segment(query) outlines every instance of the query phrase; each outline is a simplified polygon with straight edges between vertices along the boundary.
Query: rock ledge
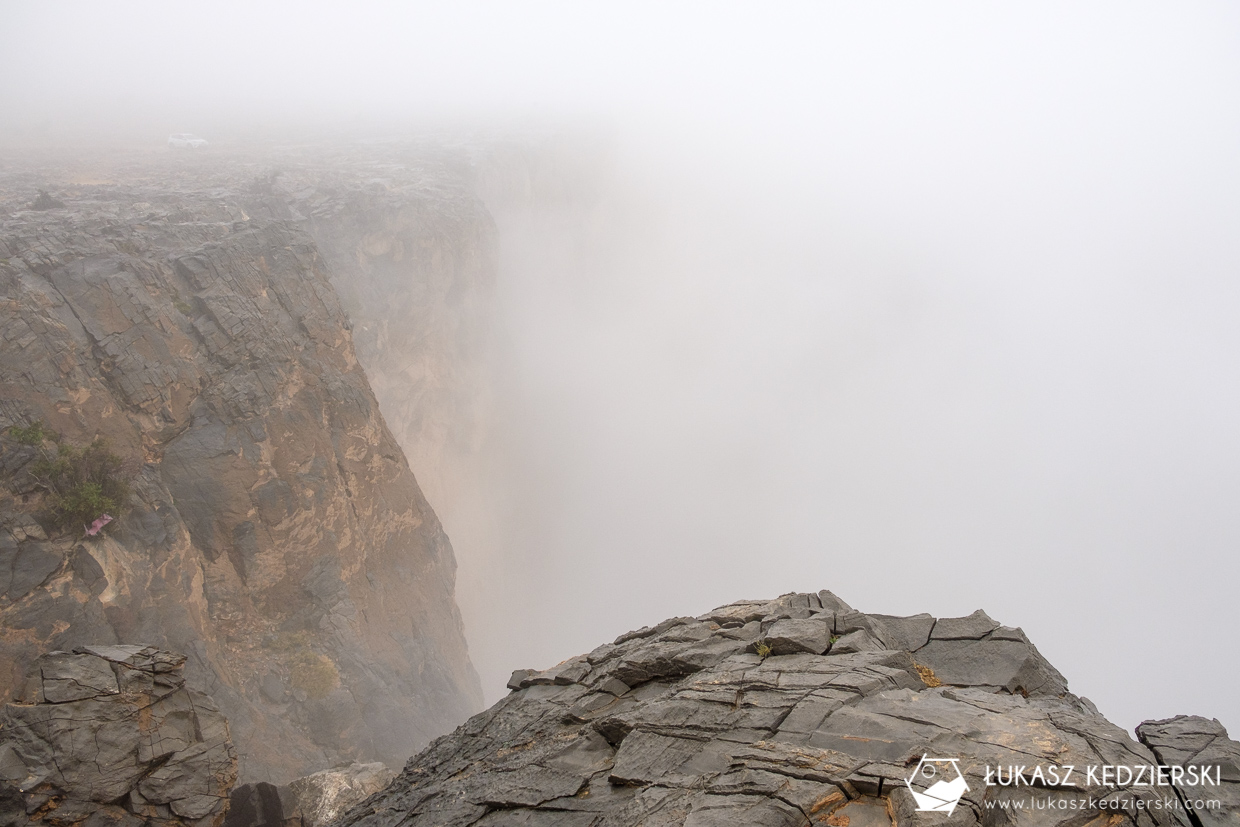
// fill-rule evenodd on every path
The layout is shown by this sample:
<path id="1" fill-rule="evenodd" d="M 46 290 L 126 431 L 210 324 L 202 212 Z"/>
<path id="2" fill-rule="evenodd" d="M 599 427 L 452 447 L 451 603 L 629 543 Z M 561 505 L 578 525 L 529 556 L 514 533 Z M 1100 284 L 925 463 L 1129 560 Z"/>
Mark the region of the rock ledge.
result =
<path id="1" fill-rule="evenodd" d="M 980 611 L 964 618 L 902 617 L 860 613 L 826 591 L 730 604 L 696 618 L 678 617 L 631 633 L 547 670 L 514 672 L 509 696 L 413 758 L 391 786 L 352 809 L 338 825 L 585 827 L 733 827 L 823 825 L 856 827 L 916 824 L 1179 825 L 1240 825 L 1240 748 L 1218 723 L 1190 717 L 1143 724 L 1139 741 L 1101 716 L 1089 701 L 1071 694 L 1062 675 L 1042 657 L 1021 630 L 1003 626 Z M 1088 781 L 1081 770 L 1066 787 L 1005 787 L 986 783 L 987 767 L 1048 765 L 1155 765 L 1161 763 L 1216 765 L 1222 782 L 1207 789 L 1109 787 Z M 926 756 L 954 758 L 969 788 L 950 811 L 921 812 L 907 782 Z M 1205 798 L 1219 801 L 1217 810 L 1188 813 L 1183 803 Z"/>

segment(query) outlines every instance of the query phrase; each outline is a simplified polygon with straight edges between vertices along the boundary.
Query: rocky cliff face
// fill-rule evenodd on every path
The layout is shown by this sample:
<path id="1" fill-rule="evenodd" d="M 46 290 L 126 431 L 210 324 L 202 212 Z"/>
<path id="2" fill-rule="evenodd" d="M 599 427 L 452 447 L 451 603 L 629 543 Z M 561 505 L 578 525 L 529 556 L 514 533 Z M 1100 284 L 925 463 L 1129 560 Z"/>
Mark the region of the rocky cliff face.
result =
<path id="1" fill-rule="evenodd" d="M 296 208 L 305 212 L 333 283 L 353 323 L 354 343 L 385 417 L 414 468 L 429 501 L 438 509 L 453 502 L 462 483 L 463 462 L 477 451 L 487 431 L 489 382 L 485 372 L 495 279 L 496 231 L 489 212 L 472 192 L 466 159 L 449 157 L 424 167 L 392 163 L 377 171 L 386 174 L 352 186 L 323 170 L 289 171 L 277 177 L 275 185 Z"/>
<path id="2" fill-rule="evenodd" d="M 350 811 L 340 825 L 599 827 L 678 825 L 693 827 L 942 825 L 1240 825 L 1240 747 L 1218 723 L 1193 717 L 1145 723 L 1137 741 L 1067 689 L 1065 681 L 1018 629 L 1002 626 L 980 611 L 965 618 L 895 617 L 856 612 L 828 591 L 725 606 L 700 617 L 668 619 L 543 671 L 517 671 L 508 697 L 412 759 L 392 786 Z M 1152 786 L 1117 772 L 1160 765 L 1192 768 Z"/>
<path id="3" fill-rule="evenodd" d="M 477 708 L 481 697 L 453 599 L 455 562 L 450 544 L 386 425 L 354 350 L 351 325 L 333 287 L 331 268 L 295 204 L 271 190 L 269 177 L 238 160 L 149 158 L 134 169 L 111 169 L 108 183 L 59 186 L 57 195 L 68 207 L 25 211 L 23 172 L 8 175 L 0 236 L 0 429 L 40 420 L 73 445 L 104 436 L 133 473 L 131 510 L 99 536 L 51 535 L 35 521 L 41 495 L 30 471 L 40 448 L 4 437 L 0 454 L 8 490 L 0 503 L 0 625 L 0 692 L 11 693 L 35 655 L 87 644 L 148 643 L 188 654 L 187 674 L 213 696 L 234 727 L 243 780 L 283 781 L 357 758 L 399 764 L 409 753 Z"/>

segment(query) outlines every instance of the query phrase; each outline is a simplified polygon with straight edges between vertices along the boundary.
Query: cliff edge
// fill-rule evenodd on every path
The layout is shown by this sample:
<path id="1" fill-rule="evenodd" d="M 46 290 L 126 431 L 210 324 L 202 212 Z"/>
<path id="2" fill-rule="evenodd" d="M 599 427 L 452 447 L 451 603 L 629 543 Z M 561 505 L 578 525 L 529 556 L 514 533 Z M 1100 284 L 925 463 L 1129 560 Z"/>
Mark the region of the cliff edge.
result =
<path id="1" fill-rule="evenodd" d="M 900 617 L 860 613 L 829 592 L 729 604 L 697 618 L 679 617 L 626 635 L 547 670 L 514 672 L 510 695 L 413 759 L 390 787 L 354 808 L 337 824 L 460 827 L 628 827 L 666 825 L 693 827 L 887 827 L 891 825 L 1179 825 L 1197 827 L 1240 824 L 1240 747 L 1216 721 L 1184 717 L 1141 725 L 1137 741 L 1069 691 L 1065 681 L 1018 629 L 1002 626 L 981 611 L 964 618 Z"/>

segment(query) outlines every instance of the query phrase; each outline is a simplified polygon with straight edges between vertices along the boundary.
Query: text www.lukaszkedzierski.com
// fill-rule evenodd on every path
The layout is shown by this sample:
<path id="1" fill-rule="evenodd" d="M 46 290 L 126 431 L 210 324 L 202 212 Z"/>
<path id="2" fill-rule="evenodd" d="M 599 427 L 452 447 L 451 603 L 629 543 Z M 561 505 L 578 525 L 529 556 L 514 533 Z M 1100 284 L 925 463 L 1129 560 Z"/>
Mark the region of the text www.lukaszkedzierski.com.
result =
<path id="1" fill-rule="evenodd" d="M 1030 798 L 983 800 L 984 809 L 1021 810 L 1104 810 L 1126 811 L 1149 810 L 1221 810 L 1221 802 L 1216 799 L 1181 800 L 1175 797 L 1166 797 L 1150 799 L 1098 799 L 1090 797 L 1077 799 L 1049 799 Z"/>

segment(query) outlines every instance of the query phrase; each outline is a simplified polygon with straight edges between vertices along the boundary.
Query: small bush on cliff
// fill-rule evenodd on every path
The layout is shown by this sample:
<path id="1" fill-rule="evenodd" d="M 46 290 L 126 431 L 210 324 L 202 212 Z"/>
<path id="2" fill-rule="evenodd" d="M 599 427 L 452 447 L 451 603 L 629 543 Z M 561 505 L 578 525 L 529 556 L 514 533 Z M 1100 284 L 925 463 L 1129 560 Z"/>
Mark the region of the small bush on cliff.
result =
<path id="1" fill-rule="evenodd" d="M 285 631 L 263 637 L 263 646 L 268 650 L 281 653 L 289 653 L 308 648 L 311 642 L 311 638 L 308 632 L 302 630 L 291 632 Z"/>
<path id="2" fill-rule="evenodd" d="M 174 289 L 172 290 L 173 305 L 181 314 L 192 319 L 194 316 L 193 308 L 183 300 L 179 292 Z"/>
<path id="3" fill-rule="evenodd" d="M 310 699 L 320 699 L 331 693 L 339 683 L 339 673 L 334 663 L 326 656 L 307 650 L 302 650 L 293 654 L 289 659 L 292 686 L 296 690 L 301 689 Z"/>
<path id="4" fill-rule="evenodd" d="M 31 474 L 47 493 L 45 508 L 47 521 L 55 528 L 66 529 L 89 525 L 105 514 L 115 518 L 125 510 L 131 492 L 128 477 L 124 470 L 122 459 L 110 450 L 105 440 L 97 439 L 83 450 L 62 441 L 54 452 L 47 450 L 31 465 Z"/>
<path id="5" fill-rule="evenodd" d="M 19 443 L 30 446 L 41 446 L 45 439 L 54 439 L 58 436 L 44 426 L 41 420 L 37 420 L 25 427 L 13 426 L 8 429 L 8 435 Z"/>

